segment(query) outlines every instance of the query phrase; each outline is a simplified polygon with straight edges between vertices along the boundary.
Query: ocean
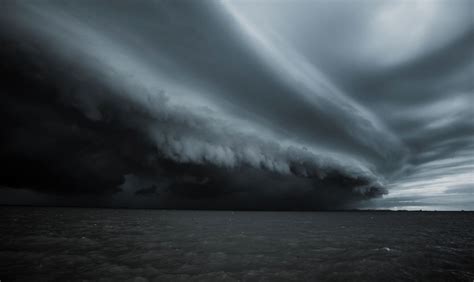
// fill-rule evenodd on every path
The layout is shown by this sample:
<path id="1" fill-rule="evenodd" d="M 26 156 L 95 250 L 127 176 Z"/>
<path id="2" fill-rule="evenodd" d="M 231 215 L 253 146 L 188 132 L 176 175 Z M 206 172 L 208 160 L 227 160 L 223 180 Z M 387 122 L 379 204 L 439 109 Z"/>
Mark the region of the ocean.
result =
<path id="1" fill-rule="evenodd" d="M 470 281 L 474 280 L 474 212 L 399 212 L 377 211 L 323 212 L 190 211 L 32 207 L 0 207 L 0 281 L 226 281 Z"/>

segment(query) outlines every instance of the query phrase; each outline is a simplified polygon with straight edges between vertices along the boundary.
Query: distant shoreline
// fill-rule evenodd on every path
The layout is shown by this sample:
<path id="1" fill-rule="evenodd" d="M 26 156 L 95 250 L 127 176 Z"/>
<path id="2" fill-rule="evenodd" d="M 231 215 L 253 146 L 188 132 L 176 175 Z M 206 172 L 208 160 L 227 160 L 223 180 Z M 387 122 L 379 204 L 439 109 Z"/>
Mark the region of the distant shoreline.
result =
<path id="1" fill-rule="evenodd" d="M 107 209 L 130 210 L 151 210 L 174 211 L 194 211 L 198 212 L 205 211 L 218 211 L 241 212 L 412 212 L 416 213 L 423 212 L 430 212 L 434 213 L 443 212 L 459 212 L 474 213 L 474 210 L 402 210 L 380 209 L 346 209 L 324 210 L 325 209 L 317 210 L 261 210 L 243 209 L 239 210 L 227 209 L 184 209 L 162 208 L 152 208 L 122 207 L 92 206 L 56 205 L 24 205 L 4 204 L 0 204 L 0 208 L 6 207 L 41 208 L 70 208 L 93 209 Z"/>

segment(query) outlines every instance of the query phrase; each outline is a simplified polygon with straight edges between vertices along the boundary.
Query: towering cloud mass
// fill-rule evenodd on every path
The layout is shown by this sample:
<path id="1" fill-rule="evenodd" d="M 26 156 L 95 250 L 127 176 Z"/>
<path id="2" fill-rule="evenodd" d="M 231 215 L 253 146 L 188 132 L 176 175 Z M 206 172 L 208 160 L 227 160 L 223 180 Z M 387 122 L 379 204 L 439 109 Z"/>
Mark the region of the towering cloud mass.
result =
<path id="1" fill-rule="evenodd" d="M 230 2 L 154 1 L 44 1 L 29 2 L 4 1 L 0 4 L 1 108 L 0 158 L 7 167 L 0 172 L 2 203 L 13 203 L 184 208 L 253 209 L 332 209 L 362 207 L 390 207 L 473 208 L 474 131 L 472 85 L 474 35 L 468 0 L 429 2 L 425 1 L 295 2 L 241 1 Z"/>

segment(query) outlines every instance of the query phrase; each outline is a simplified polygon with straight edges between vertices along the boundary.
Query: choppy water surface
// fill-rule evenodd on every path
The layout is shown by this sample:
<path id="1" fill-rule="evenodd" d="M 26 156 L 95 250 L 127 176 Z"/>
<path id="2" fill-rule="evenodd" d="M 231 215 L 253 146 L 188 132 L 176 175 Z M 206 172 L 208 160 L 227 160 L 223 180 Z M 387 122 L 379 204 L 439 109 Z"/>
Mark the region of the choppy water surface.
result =
<path id="1" fill-rule="evenodd" d="M 474 277 L 474 213 L 466 212 L 261 212 L 132 210 L 120 209 L 2 207 L 0 211 L 0 278 L 2 282 L 14 279 L 27 281 L 66 280 L 207 281 L 306 281 L 323 280 L 340 281 L 427 280 L 449 280 L 472 281 Z"/>

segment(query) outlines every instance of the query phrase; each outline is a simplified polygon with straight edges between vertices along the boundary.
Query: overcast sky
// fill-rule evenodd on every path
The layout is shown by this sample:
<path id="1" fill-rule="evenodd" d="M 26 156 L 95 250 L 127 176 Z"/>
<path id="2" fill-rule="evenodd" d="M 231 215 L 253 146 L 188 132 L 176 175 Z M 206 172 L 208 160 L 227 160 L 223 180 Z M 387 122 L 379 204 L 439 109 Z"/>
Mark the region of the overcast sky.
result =
<path id="1" fill-rule="evenodd" d="M 1 1 L 0 22 L 2 89 L 0 158 L 8 167 L 0 173 L 0 201 L 4 204 L 37 204 L 228 209 L 303 209 L 377 208 L 406 209 L 474 209 L 474 98 L 473 93 L 474 55 L 473 2 L 469 0 L 331 1 L 99 1 Z"/>

